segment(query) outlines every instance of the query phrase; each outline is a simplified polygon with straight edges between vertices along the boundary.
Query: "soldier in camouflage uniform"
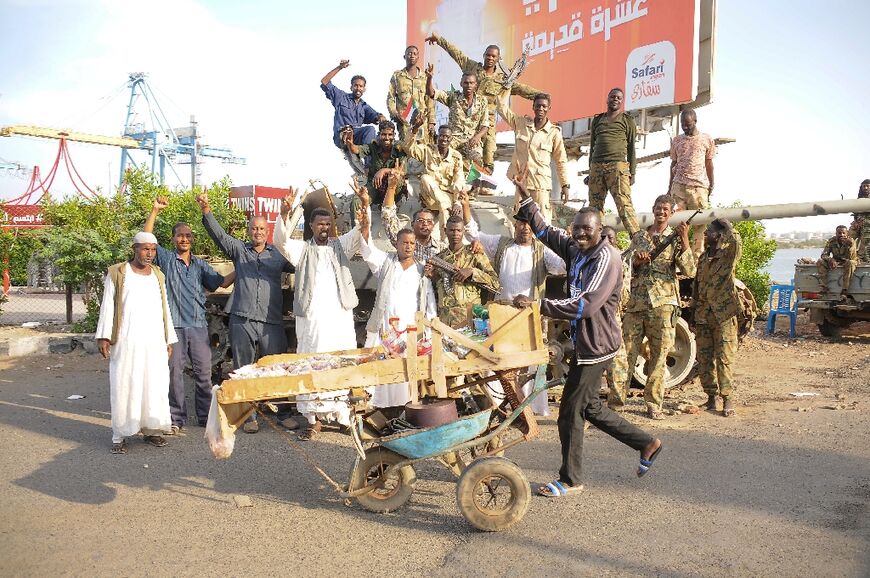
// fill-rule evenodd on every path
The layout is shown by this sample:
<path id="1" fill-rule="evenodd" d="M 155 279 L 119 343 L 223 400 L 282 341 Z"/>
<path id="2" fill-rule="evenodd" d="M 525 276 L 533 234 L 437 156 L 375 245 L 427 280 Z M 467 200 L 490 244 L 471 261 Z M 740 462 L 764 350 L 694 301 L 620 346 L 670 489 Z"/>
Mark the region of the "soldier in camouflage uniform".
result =
<path id="1" fill-rule="evenodd" d="M 651 263 L 650 254 L 673 230 L 667 223 L 673 213 L 673 199 L 667 194 L 656 198 L 653 208 L 655 220 L 653 225 L 634 234 L 630 248 L 632 255 L 632 269 L 631 292 L 623 322 L 623 337 L 627 353 L 627 368 L 634 368 L 645 336 L 649 343 L 649 353 L 647 377 L 644 393 L 648 416 L 652 419 L 663 419 L 662 406 L 667 355 L 674 342 L 675 324 L 678 317 L 680 304 L 677 279 L 677 270 L 687 277 L 695 276 L 695 264 L 688 236 L 688 227 L 683 222 L 677 229 L 679 240 L 667 247 Z"/>
<path id="2" fill-rule="evenodd" d="M 856 213 L 849 229 L 849 234 L 857 243 L 857 252 L 858 260 L 863 263 L 870 262 L 870 213 Z M 870 179 L 865 179 L 859 187 L 858 198 L 870 198 Z"/>
<path id="3" fill-rule="evenodd" d="M 735 269 L 742 250 L 742 240 L 726 219 L 717 219 L 708 225 L 705 234 L 706 250 L 701 254 L 693 287 L 695 334 L 701 384 L 708 397 L 706 409 L 716 411 L 717 395 L 723 398 L 723 417 L 734 416 L 733 399 L 732 366 L 738 347 L 738 316 L 743 308 L 735 282 Z"/>
<path id="4" fill-rule="evenodd" d="M 609 387 L 608 400 L 608 407 L 615 411 L 622 411 L 626 402 L 628 388 L 631 377 L 628 366 L 624 339 L 619 349 L 611 364 L 606 371 L 606 381 Z M 616 310 L 617 317 L 620 323 L 620 331 L 624 311 L 630 297 L 631 275 L 631 266 L 628 251 L 622 261 L 623 281 L 621 295 Z M 616 239 L 616 230 L 606 225 L 602 230 L 602 234 L 614 247 L 619 248 Z"/>
<path id="5" fill-rule="evenodd" d="M 460 81 L 461 90 L 452 90 L 448 92 L 435 89 L 433 83 L 434 68 L 431 63 L 426 67 L 427 83 L 427 94 L 436 101 L 448 106 L 449 112 L 448 125 L 451 131 L 451 137 L 450 146 L 459 151 L 465 161 L 464 166 L 465 171 L 469 169 L 471 162 L 481 163 L 482 155 L 482 140 L 487 132 L 489 125 L 489 118 L 486 100 L 476 93 L 478 80 L 476 74 L 472 72 L 465 72 Z"/>
<path id="6" fill-rule="evenodd" d="M 438 318 L 453 328 L 468 326 L 468 311 L 470 306 L 482 302 L 482 290 L 486 289 L 496 295 L 501 290 L 498 276 L 485 254 L 472 252 L 470 246 L 462 244 L 465 233 L 465 223 L 461 217 L 451 217 L 446 224 L 448 247 L 436 256 L 457 268 L 456 272 L 452 274 L 434 266 L 431 261 L 427 262 L 424 272 L 432 280 L 438 304 Z"/>
<path id="7" fill-rule="evenodd" d="M 846 298 L 853 274 L 857 266 L 858 258 L 856 248 L 857 242 L 849 237 L 847 226 L 841 225 L 836 228 L 835 236 L 827 241 L 820 258 L 816 263 L 820 282 L 825 293 L 831 292 L 827 283 L 830 270 L 837 268 L 842 268 L 842 283 L 841 300 Z"/>
<path id="8" fill-rule="evenodd" d="M 434 102 L 426 95 L 426 77 L 424 71 L 418 66 L 419 52 L 417 46 L 407 46 L 404 55 L 406 66 L 394 72 L 391 78 L 387 98 L 387 107 L 390 117 L 396 124 L 400 141 L 405 141 L 410 131 L 413 119 L 405 119 L 403 113 L 408 109 L 409 104 L 417 108 L 417 115 L 427 121 L 429 131 L 423 131 L 420 136 L 423 143 L 428 143 L 430 134 L 434 132 L 435 120 Z"/>
<path id="9" fill-rule="evenodd" d="M 495 45 L 489 45 L 486 49 L 483 56 L 483 62 L 477 62 L 468 57 L 458 48 L 434 32 L 425 40 L 430 44 L 437 44 L 446 51 L 465 73 L 470 72 L 475 74 L 478 80 L 476 90 L 478 94 L 486 99 L 488 112 L 488 131 L 484 137 L 482 158 L 484 167 L 491 171 L 494 166 L 494 156 L 496 149 L 496 111 L 498 96 L 504 88 L 501 84 L 504 80 L 504 74 L 497 66 L 500 59 L 500 48 Z M 515 81 L 510 88 L 511 94 L 517 95 L 531 101 L 542 91 Z"/>

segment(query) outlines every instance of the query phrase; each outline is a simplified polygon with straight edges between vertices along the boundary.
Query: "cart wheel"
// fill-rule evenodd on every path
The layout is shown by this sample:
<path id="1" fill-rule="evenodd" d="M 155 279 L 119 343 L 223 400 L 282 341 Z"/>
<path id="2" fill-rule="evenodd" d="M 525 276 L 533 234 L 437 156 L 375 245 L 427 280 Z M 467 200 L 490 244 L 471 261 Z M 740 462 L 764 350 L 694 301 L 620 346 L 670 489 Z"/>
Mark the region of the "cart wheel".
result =
<path id="1" fill-rule="evenodd" d="M 498 531 L 506 529 L 522 519 L 529 507 L 531 491 L 527 478 L 518 466 L 505 458 L 495 457 L 487 457 L 472 462 L 464 471 L 457 484 L 457 504 L 464 517 L 475 527 L 484 531 Z"/>
<path id="2" fill-rule="evenodd" d="M 416 474 L 414 468 L 408 465 L 376 484 L 376 488 L 367 494 L 355 497 L 362 507 L 372 512 L 383 513 L 394 511 L 404 505 L 409 499 L 413 491 L 416 480 Z M 367 450 L 365 460 L 357 458 L 351 471 L 349 488 L 350 492 L 376 481 L 389 466 L 400 462 L 406 459 L 400 455 L 387 449 L 379 447 L 374 447 Z"/>

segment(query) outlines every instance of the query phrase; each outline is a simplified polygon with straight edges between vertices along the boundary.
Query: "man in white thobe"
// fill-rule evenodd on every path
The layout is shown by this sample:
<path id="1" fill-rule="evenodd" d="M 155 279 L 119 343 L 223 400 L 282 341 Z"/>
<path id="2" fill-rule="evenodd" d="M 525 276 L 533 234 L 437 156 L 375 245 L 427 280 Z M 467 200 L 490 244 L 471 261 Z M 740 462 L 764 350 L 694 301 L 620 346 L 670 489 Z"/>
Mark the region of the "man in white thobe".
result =
<path id="1" fill-rule="evenodd" d="M 382 344 L 382 332 L 390 330 L 390 320 L 396 320 L 397 330 L 403 331 L 410 325 L 415 325 L 417 312 L 422 311 L 429 320 L 437 315 L 437 303 L 430 281 L 424 274 L 423 265 L 415 260 L 416 240 L 414 231 L 405 228 L 398 232 L 396 242 L 397 254 L 389 255 L 370 242 L 368 224 L 363 220 L 361 231 L 363 239 L 361 254 L 374 275 L 378 278 L 378 289 L 373 308 L 367 327 L 366 347 L 375 347 Z M 408 382 L 378 386 L 374 388 L 371 405 L 378 408 L 402 407 L 410 401 L 410 391 Z M 408 343 L 405 347 L 413 347 L 417 345 Z"/>
<path id="2" fill-rule="evenodd" d="M 521 294 L 536 300 L 543 297 L 547 275 L 566 275 L 565 261 L 547 247 L 535 242 L 530 226 L 526 221 L 514 219 L 514 238 L 481 232 L 471 213 L 468 197 L 463 192 L 460 196 L 462 202 L 464 219 L 466 223 L 466 238 L 479 241 L 485 253 L 492 263 L 494 270 L 498 273 L 501 288 L 494 300 L 513 302 L 514 297 Z M 545 416 L 549 415 L 549 410 L 546 393 L 541 393 L 532 401 L 531 406 L 535 414 Z M 528 396 L 534 386 L 534 381 L 530 381 L 523 385 L 523 392 Z M 529 368 L 533 373 L 536 368 Z"/>
<path id="3" fill-rule="evenodd" d="M 273 235 L 274 244 L 295 268 L 294 312 L 297 341 L 297 353 L 323 353 L 357 348 L 353 311 L 358 302 L 349 267 L 350 259 L 359 251 L 360 241 L 359 226 L 337 238 L 330 238 L 329 234 L 333 227 L 333 216 L 327 210 L 319 208 L 312 211 L 308 225 L 314 234 L 308 241 L 289 238 L 303 212 L 301 203 L 291 212 L 297 192 L 291 187 L 289 193 L 282 202 L 281 218 L 277 220 Z M 308 421 L 309 427 L 298 434 L 300 440 L 308 440 L 321 430 L 322 421 L 332 421 L 344 426 L 350 425 L 350 407 L 344 399 L 348 394 L 348 389 L 328 393 L 300 395 L 296 398 L 298 411 Z"/>
<path id="4" fill-rule="evenodd" d="M 171 345 L 177 341 L 167 301 L 164 277 L 160 269 L 152 264 L 157 248 L 157 239 L 153 234 L 140 232 L 133 239 L 133 259 L 110 267 L 104 282 L 104 293 L 95 337 L 101 354 L 110 360 L 110 390 L 113 454 L 127 454 L 126 437 L 142 433 L 146 442 L 157 447 L 167 446 L 167 441 L 160 435 L 171 427 L 169 399 L 169 369 L 168 362 Z"/>

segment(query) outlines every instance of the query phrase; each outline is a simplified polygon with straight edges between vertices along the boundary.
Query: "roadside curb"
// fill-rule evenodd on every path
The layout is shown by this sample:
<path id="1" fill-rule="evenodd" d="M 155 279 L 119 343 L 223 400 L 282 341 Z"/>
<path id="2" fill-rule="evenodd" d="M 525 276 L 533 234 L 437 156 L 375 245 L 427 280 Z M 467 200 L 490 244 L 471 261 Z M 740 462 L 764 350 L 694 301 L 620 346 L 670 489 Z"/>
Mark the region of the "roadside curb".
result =
<path id="1" fill-rule="evenodd" d="M 7 357 L 18 357 L 30 355 L 41 355 L 59 353 L 69 353 L 78 347 L 91 355 L 98 352 L 94 337 L 90 334 L 47 334 L 43 335 L 20 337 L 0 338 L 0 358 Z"/>

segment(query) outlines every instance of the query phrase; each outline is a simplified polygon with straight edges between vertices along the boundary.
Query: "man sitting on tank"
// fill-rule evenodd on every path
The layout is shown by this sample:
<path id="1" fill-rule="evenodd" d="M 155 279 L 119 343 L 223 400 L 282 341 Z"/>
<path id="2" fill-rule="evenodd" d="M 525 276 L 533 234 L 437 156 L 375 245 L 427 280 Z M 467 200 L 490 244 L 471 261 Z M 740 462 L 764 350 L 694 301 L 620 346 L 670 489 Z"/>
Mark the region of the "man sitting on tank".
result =
<path id="1" fill-rule="evenodd" d="M 817 263 L 817 269 L 819 273 L 819 280 L 824 292 L 831 292 L 828 284 L 829 272 L 836 269 L 842 269 L 842 289 L 840 295 L 840 300 L 845 300 L 848 296 L 849 288 L 853 274 L 857 265 L 858 258 L 856 248 L 857 244 L 855 240 L 850 238 L 847 227 L 842 224 L 836 228 L 835 235 L 828 240 Z"/>
<path id="2" fill-rule="evenodd" d="M 369 144 L 359 145 L 354 143 L 352 131 L 344 131 L 344 144 L 350 152 L 359 156 L 365 163 L 367 167 L 367 177 L 366 186 L 371 196 L 371 204 L 380 206 L 383 202 L 387 187 L 387 177 L 393 168 L 393 173 L 400 175 L 404 172 L 404 162 L 407 155 L 402 150 L 395 142 L 395 126 L 390 120 L 382 120 L 379 124 L 378 137 Z M 399 203 L 407 194 L 407 187 L 402 178 L 397 187 L 396 195 Z"/>

